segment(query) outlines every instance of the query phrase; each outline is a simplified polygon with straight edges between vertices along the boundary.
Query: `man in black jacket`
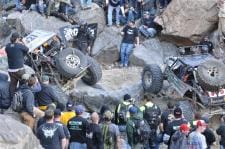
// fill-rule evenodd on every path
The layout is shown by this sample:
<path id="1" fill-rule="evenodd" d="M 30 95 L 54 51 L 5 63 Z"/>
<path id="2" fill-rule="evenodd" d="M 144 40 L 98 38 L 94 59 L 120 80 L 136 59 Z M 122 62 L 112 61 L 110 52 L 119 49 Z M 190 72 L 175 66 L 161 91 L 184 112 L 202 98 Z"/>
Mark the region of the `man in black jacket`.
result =
<path id="1" fill-rule="evenodd" d="M 46 110 L 48 105 L 52 103 L 56 103 L 57 107 L 58 108 L 62 111 L 64 110 L 64 106 L 60 103 L 58 98 L 54 92 L 54 91 L 50 85 L 49 84 L 49 77 L 45 75 L 43 75 L 42 78 L 41 87 L 41 91 L 36 93 L 35 97 L 37 101 L 39 108 L 39 109 L 44 111 Z"/>
<path id="2" fill-rule="evenodd" d="M 16 89 L 18 82 L 21 78 L 21 76 L 25 73 L 24 66 L 24 57 L 27 53 L 29 50 L 23 43 L 19 34 L 17 33 L 13 33 L 10 39 L 11 43 L 7 44 L 5 50 L 7 54 L 8 60 L 8 70 L 10 78 L 10 96 L 12 97 Z"/>

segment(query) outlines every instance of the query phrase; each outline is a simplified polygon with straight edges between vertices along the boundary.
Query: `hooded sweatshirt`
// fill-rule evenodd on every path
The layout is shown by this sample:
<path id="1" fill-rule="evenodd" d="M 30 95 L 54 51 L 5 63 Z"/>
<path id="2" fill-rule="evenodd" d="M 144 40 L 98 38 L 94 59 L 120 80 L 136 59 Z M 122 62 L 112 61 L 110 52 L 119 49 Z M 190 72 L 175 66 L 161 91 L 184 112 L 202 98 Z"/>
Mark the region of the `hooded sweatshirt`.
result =
<path id="1" fill-rule="evenodd" d="M 180 131 L 176 131 L 172 137 L 171 140 L 170 149 L 188 149 L 188 139 L 185 134 L 181 133 Z"/>

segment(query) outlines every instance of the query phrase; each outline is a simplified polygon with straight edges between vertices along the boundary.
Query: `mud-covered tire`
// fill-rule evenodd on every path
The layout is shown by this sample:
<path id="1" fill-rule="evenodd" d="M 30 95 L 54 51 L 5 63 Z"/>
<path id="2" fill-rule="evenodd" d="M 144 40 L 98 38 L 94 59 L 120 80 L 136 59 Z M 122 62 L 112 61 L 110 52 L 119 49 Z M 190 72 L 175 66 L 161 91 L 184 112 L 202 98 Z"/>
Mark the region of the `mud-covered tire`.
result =
<path id="1" fill-rule="evenodd" d="M 142 85 L 145 91 L 151 93 L 157 94 L 162 89 L 163 81 L 163 75 L 161 70 L 159 66 L 155 64 L 149 64 L 151 65 L 146 65 L 143 70 L 142 75 Z"/>
<path id="2" fill-rule="evenodd" d="M 76 49 L 72 48 L 68 48 L 59 52 L 59 54 L 55 57 L 56 67 L 61 75 L 67 78 L 70 78 L 75 76 L 81 72 L 83 67 L 84 69 L 88 64 L 88 62 L 86 56 L 80 51 Z"/>
<path id="3" fill-rule="evenodd" d="M 185 98 L 181 99 L 179 102 L 178 100 L 178 105 L 182 110 L 183 115 L 186 120 L 190 122 L 191 121 L 193 120 L 195 112 L 195 109 L 193 103 L 189 100 L 190 99 Z"/>
<path id="4" fill-rule="evenodd" d="M 100 65 L 94 58 L 87 56 L 88 64 L 89 65 L 90 65 L 87 69 L 86 71 L 86 75 L 82 77 L 83 82 L 89 85 L 93 85 L 97 83 L 97 82 L 101 80 L 102 76 L 102 70 Z"/>
<path id="5" fill-rule="evenodd" d="M 197 72 L 197 79 L 200 85 L 203 89 L 211 91 L 218 90 L 218 87 L 224 87 L 225 85 L 225 65 L 221 62 L 217 60 L 211 60 L 204 63 L 199 66 L 198 65 Z"/>

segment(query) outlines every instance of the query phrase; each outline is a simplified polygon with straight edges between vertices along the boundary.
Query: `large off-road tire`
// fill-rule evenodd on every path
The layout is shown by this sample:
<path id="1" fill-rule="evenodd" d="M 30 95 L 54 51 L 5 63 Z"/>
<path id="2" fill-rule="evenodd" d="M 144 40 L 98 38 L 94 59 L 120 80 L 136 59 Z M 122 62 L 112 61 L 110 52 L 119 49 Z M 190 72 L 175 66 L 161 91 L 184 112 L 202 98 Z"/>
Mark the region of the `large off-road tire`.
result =
<path id="1" fill-rule="evenodd" d="M 221 62 L 217 60 L 211 60 L 204 63 L 199 66 L 198 65 L 197 72 L 197 79 L 200 85 L 203 89 L 211 91 L 218 90 L 218 87 L 224 87 L 225 85 L 225 65 Z"/>
<path id="2" fill-rule="evenodd" d="M 100 65 L 94 58 L 87 56 L 88 62 L 89 66 L 90 65 L 86 71 L 86 75 L 83 77 L 82 78 L 82 79 L 85 83 L 89 85 L 93 85 L 97 83 L 102 77 L 102 70 Z"/>
<path id="3" fill-rule="evenodd" d="M 81 72 L 82 68 L 85 68 L 88 64 L 87 58 L 86 57 L 83 53 L 76 49 L 72 48 L 68 48 L 59 52 L 59 53 L 56 57 L 55 61 L 56 63 L 56 67 L 61 75 L 62 75 L 67 78 L 70 78 L 75 76 Z"/>
<path id="4" fill-rule="evenodd" d="M 190 122 L 191 121 L 193 120 L 195 112 L 194 106 L 192 102 L 186 98 L 185 98 L 183 99 L 182 99 L 179 101 L 178 102 L 179 107 L 182 109 L 182 112 L 185 119 Z"/>
<path id="5" fill-rule="evenodd" d="M 142 75 L 142 85 L 145 91 L 151 93 L 157 94 L 162 89 L 163 81 L 163 75 L 161 70 L 159 66 L 154 64 L 150 64 L 152 65 L 146 65 L 143 70 Z"/>

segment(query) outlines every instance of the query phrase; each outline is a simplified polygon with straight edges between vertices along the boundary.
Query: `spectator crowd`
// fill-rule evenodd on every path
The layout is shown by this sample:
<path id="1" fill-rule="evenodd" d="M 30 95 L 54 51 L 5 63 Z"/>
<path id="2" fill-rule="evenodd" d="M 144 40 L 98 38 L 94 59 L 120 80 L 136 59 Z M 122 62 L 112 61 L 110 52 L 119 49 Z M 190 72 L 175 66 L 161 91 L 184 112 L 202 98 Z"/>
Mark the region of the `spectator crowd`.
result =
<path id="1" fill-rule="evenodd" d="M 170 149 L 209 149 L 215 144 L 216 138 L 214 133 L 208 126 L 209 121 L 207 117 L 202 117 L 199 113 L 195 113 L 195 118 L 188 121 L 185 117 L 181 107 L 169 101 L 166 110 L 161 111 L 160 107 L 151 100 L 152 99 L 144 95 L 144 104 L 140 106 L 135 104 L 135 99 L 128 94 L 124 95 L 123 101 L 116 106 L 115 110 L 110 109 L 106 104 L 98 111 L 93 111 L 89 117 L 83 105 L 76 105 L 72 100 L 68 100 L 65 106 L 63 105 L 50 84 L 50 79 L 48 75 L 44 75 L 39 78 L 35 75 L 30 75 L 25 72 L 24 65 L 24 58 L 29 50 L 22 42 L 21 37 L 18 33 L 13 33 L 10 39 L 10 43 L 6 45 L 5 49 L 8 59 L 8 71 L 11 82 L 7 82 L 8 78 L 5 74 L 0 73 L 1 109 L 8 109 L 13 99 L 13 109 L 19 113 L 23 123 L 30 127 L 39 140 L 44 149 L 50 149 L 145 149 L 159 149 L 161 144 L 165 144 Z M 117 27 L 125 25 L 121 31 L 123 37 L 120 50 L 120 67 L 129 67 L 129 57 L 132 52 L 133 48 L 140 45 L 139 33 L 146 38 L 152 38 L 156 36 L 159 31 L 159 27 L 154 21 L 155 16 L 161 11 L 166 8 L 171 0 L 160 0 L 158 4 L 156 0 L 107 0 L 103 2 L 96 1 L 97 4 L 101 3 L 103 7 L 106 7 L 107 26 L 112 27 L 114 20 Z M 76 4 L 69 0 L 15 0 L 16 10 L 21 12 L 25 9 L 36 11 L 47 17 L 51 15 L 62 18 L 66 21 L 70 21 L 70 15 L 76 14 Z M 221 117 L 221 126 L 215 131 L 221 137 L 220 142 L 221 149 L 225 148 L 225 116 Z M 212 53 L 214 49 L 213 45 L 209 40 L 207 36 L 200 44 L 204 53 L 206 51 Z M 80 0 L 82 11 L 92 7 L 92 0 Z M 91 44 L 86 45 L 86 51 L 80 47 L 81 51 L 89 54 L 94 41 L 91 38 Z M 141 24 L 138 28 L 134 22 L 140 18 Z M 83 32 L 82 36 L 87 35 Z"/>

